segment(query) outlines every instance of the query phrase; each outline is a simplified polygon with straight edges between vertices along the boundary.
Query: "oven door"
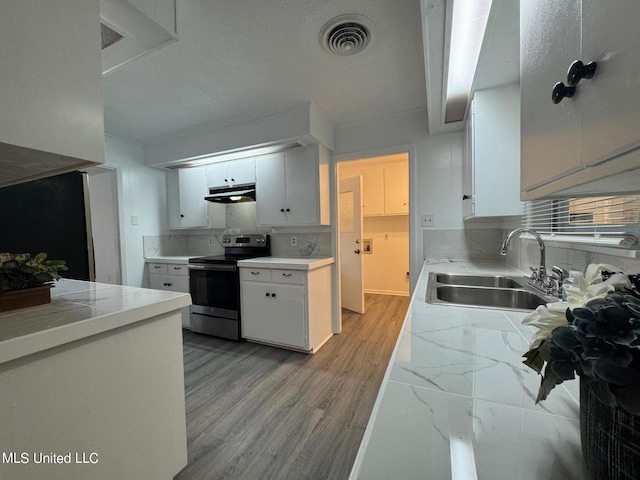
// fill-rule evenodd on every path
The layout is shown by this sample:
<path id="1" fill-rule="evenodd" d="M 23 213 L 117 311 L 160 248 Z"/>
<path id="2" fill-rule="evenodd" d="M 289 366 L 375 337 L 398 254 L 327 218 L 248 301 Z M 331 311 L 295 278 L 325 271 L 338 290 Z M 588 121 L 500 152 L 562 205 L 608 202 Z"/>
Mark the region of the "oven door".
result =
<path id="1" fill-rule="evenodd" d="M 237 320 L 239 318 L 240 298 L 239 278 L 236 265 L 226 265 L 188 264 L 190 291 L 192 299 L 192 312 L 215 317 L 219 317 Z"/>

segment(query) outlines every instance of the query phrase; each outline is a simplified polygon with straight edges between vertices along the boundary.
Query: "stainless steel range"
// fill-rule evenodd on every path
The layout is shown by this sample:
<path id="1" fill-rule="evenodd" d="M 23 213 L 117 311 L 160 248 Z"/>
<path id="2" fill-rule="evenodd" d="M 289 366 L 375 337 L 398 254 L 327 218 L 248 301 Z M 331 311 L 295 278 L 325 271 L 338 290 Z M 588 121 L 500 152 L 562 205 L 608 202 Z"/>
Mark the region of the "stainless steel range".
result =
<path id="1" fill-rule="evenodd" d="M 190 291 L 193 303 L 190 309 L 191 331 L 236 340 L 241 340 L 240 282 L 237 264 L 238 260 L 257 257 L 270 256 L 271 252 L 269 235 L 263 234 L 251 234 L 247 235 L 227 235 L 223 236 L 224 255 L 192 258 L 188 261 Z"/>

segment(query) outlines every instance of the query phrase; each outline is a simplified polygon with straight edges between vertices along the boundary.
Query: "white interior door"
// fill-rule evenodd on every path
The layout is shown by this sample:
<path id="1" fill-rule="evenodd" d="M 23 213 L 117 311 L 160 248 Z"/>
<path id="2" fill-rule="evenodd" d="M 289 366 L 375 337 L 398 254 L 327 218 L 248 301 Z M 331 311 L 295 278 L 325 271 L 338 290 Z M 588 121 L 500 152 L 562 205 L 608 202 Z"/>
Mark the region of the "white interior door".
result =
<path id="1" fill-rule="evenodd" d="M 364 300 L 362 247 L 363 209 L 361 196 L 362 188 L 362 176 L 357 176 L 340 181 L 339 188 L 338 215 L 338 221 L 340 240 L 340 266 L 342 307 L 361 314 L 365 312 Z"/>

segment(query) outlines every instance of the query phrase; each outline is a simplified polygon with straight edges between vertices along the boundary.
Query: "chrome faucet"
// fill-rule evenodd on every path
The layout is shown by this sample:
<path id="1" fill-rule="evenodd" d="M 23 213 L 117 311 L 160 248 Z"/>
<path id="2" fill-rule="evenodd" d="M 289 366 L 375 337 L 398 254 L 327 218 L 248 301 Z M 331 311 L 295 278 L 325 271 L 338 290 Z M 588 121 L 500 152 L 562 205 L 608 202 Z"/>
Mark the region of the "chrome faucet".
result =
<path id="1" fill-rule="evenodd" d="M 529 233 L 536 239 L 540 247 L 540 264 L 538 268 L 530 267 L 532 271 L 531 279 L 533 280 L 532 285 L 542 290 L 546 293 L 552 293 L 553 289 L 553 283 L 546 273 L 546 266 L 545 245 L 540 235 L 533 229 L 525 227 L 521 227 L 511 231 L 503 241 L 500 254 L 503 255 L 507 255 L 507 249 L 512 239 L 522 233 Z"/>

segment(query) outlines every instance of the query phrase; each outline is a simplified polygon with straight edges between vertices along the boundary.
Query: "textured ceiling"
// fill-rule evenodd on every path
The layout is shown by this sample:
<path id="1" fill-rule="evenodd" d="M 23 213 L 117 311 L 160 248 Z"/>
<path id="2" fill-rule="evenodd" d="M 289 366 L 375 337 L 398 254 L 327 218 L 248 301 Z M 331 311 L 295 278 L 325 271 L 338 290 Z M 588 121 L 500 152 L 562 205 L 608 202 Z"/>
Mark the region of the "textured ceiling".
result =
<path id="1" fill-rule="evenodd" d="M 311 101 L 336 125 L 420 109 L 426 106 L 425 74 L 419 0 L 179 0 L 179 41 L 134 61 L 104 78 L 105 127 L 108 134 L 147 144 L 159 143 L 174 134 L 221 127 L 295 109 Z M 375 25 L 371 43 L 363 52 L 351 57 L 332 56 L 323 50 L 318 41 L 319 33 L 324 24 L 338 15 L 354 13 L 367 16 Z"/>

